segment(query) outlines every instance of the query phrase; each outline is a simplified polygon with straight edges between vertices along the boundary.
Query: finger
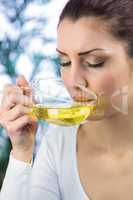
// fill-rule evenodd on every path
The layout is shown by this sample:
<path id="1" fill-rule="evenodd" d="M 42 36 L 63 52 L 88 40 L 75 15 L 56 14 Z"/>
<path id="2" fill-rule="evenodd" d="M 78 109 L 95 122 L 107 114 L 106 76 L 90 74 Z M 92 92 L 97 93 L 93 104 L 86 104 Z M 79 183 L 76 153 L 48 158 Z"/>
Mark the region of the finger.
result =
<path id="1" fill-rule="evenodd" d="M 4 87 L 3 92 L 4 95 L 8 95 L 14 91 L 21 93 L 22 93 L 22 92 L 21 88 L 15 85 L 10 84 L 6 84 Z"/>
<path id="2" fill-rule="evenodd" d="M 21 105 L 18 105 L 16 106 L 8 112 L 5 113 L 3 119 L 4 117 L 5 121 L 9 122 L 12 121 L 17 120 L 15 119 L 19 118 L 24 115 L 30 113 L 31 110 L 32 109 Z"/>
<path id="3" fill-rule="evenodd" d="M 28 82 L 23 75 L 21 75 L 17 78 L 16 83 L 19 87 L 24 86 L 28 86 L 29 85 Z"/>
<path id="4" fill-rule="evenodd" d="M 9 85 L 9 84 L 5 86 L 3 92 L 3 94 L 1 102 L 1 107 L 5 109 L 6 110 L 7 109 L 8 110 L 14 106 L 14 103 L 9 101 L 9 98 L 11 94 L 16 94 L 14 95 L 18 94 L 17 95 L 24 93 L 23 92 L 18 86 Z"/>
<path id="5" fill-rule="evenodd" d="M 20 130 L 25 127 L 27 125 L 33 124 L 31 125 L 35 127 L 36 121 L 30 118 L 29 116 L 25 115 L 19 118 L 14 121 L 8 123 L 7 130 L 8 133 L 12 133 L 19 132 L 20 131 L 21 134 L 21 132 Z"/>
<path id="6" fill-rule="evenodd" d="M 10 93 L 10 92 L 14 86 L 11 84 L 5 84 L 3 89 L 3 93 L 8 93 L 6 94 Z"/>
<path id="7" fill-rule="evenodd" d="M 1 100 L 0 104 L 1 108 L 4 101 L 5 96 L 8 95 L 8 94 L 10 91 L 12 85 L 10 84 L 5 84 L 4 87 L 1 92 Z"/>
<path id="8" fill-rule="evenodd" d="M 26 96 L 30 96 L 32 92 L 31 90 L 28 82 L 23 75 L 22 75 L 18 77 L 16 81 L 17 86 L 18 86 L 23 90 L 23 94 L 28 95 Z"/>
<path id="9" fill-rule="evenodd" d="M 15 106 L 15 105 L 19 104 L 21 105 L 30 107 L 33 106 L 33 102 L 32 97 L 28 97 L 25 95 L 19 93 L 15 93 L 15 92 L 11 94 L 3 100 L 2 104 L 3 104 L 4 109 L 8 111 L 9 110 Z"/>

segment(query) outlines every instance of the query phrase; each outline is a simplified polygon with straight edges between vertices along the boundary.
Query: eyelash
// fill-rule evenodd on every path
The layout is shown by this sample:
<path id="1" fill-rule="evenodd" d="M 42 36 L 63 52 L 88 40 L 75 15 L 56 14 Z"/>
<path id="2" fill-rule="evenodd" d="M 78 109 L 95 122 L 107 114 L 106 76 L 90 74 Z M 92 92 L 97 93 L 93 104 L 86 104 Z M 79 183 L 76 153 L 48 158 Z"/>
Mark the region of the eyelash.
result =
<path id="1" fill-rule="evenodd" d="M 64 63 L 66 62 L 62 63 L 59 64 L 63 67 L 66 67 L 71 65 L 71 64 L 70 60 L 69 62 Z"/>
<path id="2" fill-rule="evenodd" d="M 105 61 L 103 61 L 103 62 L 95 64 L 91 64 L 87 62 L 87 65 L 90 67 L 98 68 L 99 66 L 99 68 L 103 66 L 105 63 Z"/>
<path id="3" fill-rule="evenodd" d="M 88 67 L 92 67 L 96 68 L 101 67 L 104 65 L 105 61 L 97 64 L 91 64 L 87 62 L 86 62 L 88 66 Z M 71 65 L 71 62 L 67 62 L 65 63 L 61 63 L 59 64 L 63 67 L 66 67 Z"/>

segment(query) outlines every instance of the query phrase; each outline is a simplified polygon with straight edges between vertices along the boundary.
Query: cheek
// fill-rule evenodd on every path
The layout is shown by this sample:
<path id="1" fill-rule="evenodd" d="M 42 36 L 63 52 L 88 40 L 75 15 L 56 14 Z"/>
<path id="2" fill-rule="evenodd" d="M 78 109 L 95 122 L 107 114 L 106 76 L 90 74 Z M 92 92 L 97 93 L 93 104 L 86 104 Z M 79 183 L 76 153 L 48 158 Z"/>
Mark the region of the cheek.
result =
<path id="1" fill-rule="evenodd" d="M 61 70 L 61 77 L 64 82 L 65 85 L 67 86 L 69 82 L 69 76 L 67 72 L 63 73 Z"/>
<path id="2" fill-rule="evenodd" d="M 110 73 L 106 73 L 104 74 L 99 77 L 95 78 L 95 79 L 92 84 L 93 84 L 94 88 L 94 90 L 98 93 L 102 93 L 107 96 L 109 96 L 119 88 L 119 85 L 118 78 Z"/>
<path id="3" fill-rule="evenodd" d="M 124 70 L 125 71 L 121 70 L 123 71 L 106 72 L 101 74 L 103 75 L 99 75 L 95 76 L 95 78 L 92 82 L 92 86 L 95 86 L 93 87 L 96 92 L 101 92 L 106 95 L 109 96 L 111 95 L 118 90 L 123 87 L 127 85 L 129 80 L 129 76 L 128 72 Z"/>
<path id="4" fill-rule="evenodd" d="M 64 72 L 61 72 L 61 77 L 63 81 L 65 86 L 70 93 L 71 84 L 70 83 L 70 76 L 68 72 L 66 70 L 65 74 Z"/>

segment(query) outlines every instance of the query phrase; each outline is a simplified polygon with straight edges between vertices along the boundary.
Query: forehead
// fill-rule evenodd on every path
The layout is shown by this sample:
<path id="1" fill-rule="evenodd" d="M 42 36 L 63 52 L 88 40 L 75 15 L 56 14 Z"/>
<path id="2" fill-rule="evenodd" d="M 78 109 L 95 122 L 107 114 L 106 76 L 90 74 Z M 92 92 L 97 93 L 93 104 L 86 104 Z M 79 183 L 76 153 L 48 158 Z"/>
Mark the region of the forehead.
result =
<path id="1" fill-rule="evenodd" d="M 106 45 L 112 45 L 118 41 L 113 37 L 113 36 L 108 30 L 107 25 L 102 21 L 97 18 L 91 17 L 83 17 L 76 21 L 75 22 L 68 18 L 64 19 L 60 24 L 58 28 L 57 37 L 57 48 L 64 51 L 70 50 L 70 46 L 72 50 L 77 49 L 77 51 L 80 51 L 85 49 L 86 51 L 86 48 L 87 44 L 89 48 L 94 48 L 98 47 L 105 48 L 108 46 Z"/>

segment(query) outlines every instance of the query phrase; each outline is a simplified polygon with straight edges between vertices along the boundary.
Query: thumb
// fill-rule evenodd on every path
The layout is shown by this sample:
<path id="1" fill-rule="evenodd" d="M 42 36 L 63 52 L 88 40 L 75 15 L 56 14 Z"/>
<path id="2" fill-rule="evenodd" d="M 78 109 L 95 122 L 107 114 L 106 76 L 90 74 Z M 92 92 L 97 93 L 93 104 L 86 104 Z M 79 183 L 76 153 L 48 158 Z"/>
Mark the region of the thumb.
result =
<path id="1" fill-rule="evenodd" d="M 28 95 L 26 96 L 30 96 L 32 94 L 32 90 L 31 92 L 30 88 L 24 88 L 23 87 L 29 86 L 29 83 L 28 82 L 23 75 L 21 75 L 17 78 L 16 83 L 16 85 L 22 88 L 24 89 L 21 90 L 23 90 L 23 94 Z"/>
<path id="2" fill-rule="evenodd" d="M 23 75 L 21 75 L 17 78 L 16 82 L 17 86 L 21 87 L 24 86 L 28 86 L 29 85 L 28 82 Z"/>

